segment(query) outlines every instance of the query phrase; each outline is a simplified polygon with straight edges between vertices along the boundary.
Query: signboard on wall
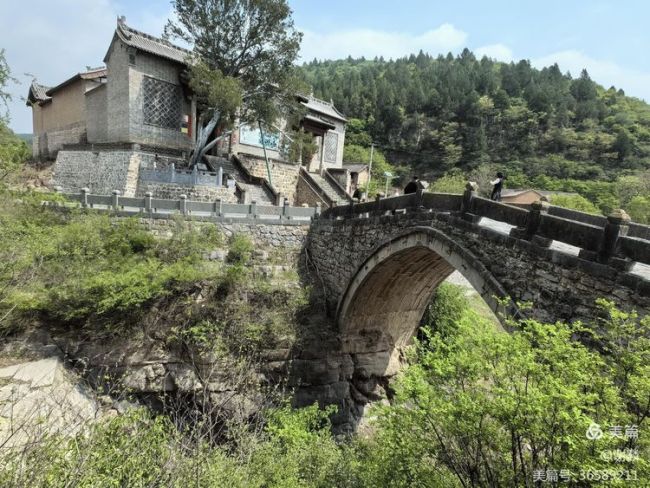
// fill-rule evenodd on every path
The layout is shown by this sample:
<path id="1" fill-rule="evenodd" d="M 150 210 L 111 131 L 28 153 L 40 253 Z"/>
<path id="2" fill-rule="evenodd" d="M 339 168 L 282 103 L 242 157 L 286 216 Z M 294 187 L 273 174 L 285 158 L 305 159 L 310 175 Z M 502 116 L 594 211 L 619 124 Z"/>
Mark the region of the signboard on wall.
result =
<path id="1" fill-rule="evenodd" d="M 259 128 L 245 125 L 240 126 L 240 138 L 239 140 L 240 144 L 244 144 L 257 147 L 263 147 L 262 135 Z M 280 147 L 280 134 L 276 133 L 271 133 L 264 131 L 264 143 L 267 149 L 279 151 Z"/>

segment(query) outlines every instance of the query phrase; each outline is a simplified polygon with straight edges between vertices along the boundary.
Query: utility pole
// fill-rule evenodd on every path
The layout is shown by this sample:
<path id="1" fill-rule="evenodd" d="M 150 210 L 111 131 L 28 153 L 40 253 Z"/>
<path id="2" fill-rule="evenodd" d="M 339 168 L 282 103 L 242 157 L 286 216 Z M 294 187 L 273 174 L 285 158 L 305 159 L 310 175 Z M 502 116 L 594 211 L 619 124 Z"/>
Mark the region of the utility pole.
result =
<path id="1" fill-rule="evenodd" d="M 370 188 L 371 176 L 373 159 L 374 149 L 374 143 L 371 143 L 371 148 L 369 166 L 369 173 L 365 195 L 366 199 L 368 199 L 368 193 Z"/>

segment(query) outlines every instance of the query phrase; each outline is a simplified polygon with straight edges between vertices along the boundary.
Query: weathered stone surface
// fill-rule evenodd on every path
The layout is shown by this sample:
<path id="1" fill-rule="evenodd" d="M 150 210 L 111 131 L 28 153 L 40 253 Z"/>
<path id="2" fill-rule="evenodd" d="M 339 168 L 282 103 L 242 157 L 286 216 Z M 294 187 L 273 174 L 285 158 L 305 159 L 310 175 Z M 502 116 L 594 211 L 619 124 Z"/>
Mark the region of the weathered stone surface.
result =
<path id="1" fill-rule="evenodd" d="M 0 436 L 0 459 L 3 450 L 20 448 L 40 439 L 46 434 L 57 433 L 64 435 L 73 435 L 77 433 L 100 414 L 99 406 L 80 384 L 78 378 L 72 373 L 68 372 L 59 358 L 47 358 L 40 360 L 15 364 L 0 369 Z"/>

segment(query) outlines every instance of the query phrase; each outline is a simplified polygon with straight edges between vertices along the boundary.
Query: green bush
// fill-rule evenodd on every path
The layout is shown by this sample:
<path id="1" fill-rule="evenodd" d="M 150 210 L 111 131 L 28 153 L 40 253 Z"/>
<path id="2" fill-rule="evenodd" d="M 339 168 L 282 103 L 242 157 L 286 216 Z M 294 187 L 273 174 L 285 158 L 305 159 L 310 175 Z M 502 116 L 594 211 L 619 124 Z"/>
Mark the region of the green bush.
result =
<path id="1" fill-rule="evenodd" d="M 246 265 L 250 259 L 254 248 L 253 244 L 249 237 L 243 234 L 234 234 L 229 241 L 229 249 L 227 257 L 228 262 L 234 263 L 242 265 Z"/>
<path id="2" fill-rule="evenodd" d="M 550 198 L 550 203 L 555 206 L 562 207 L 596 215 L 601 213 L 595 205 L 585 198 L 579 195 L 571 195 L 553 194 Z"/>

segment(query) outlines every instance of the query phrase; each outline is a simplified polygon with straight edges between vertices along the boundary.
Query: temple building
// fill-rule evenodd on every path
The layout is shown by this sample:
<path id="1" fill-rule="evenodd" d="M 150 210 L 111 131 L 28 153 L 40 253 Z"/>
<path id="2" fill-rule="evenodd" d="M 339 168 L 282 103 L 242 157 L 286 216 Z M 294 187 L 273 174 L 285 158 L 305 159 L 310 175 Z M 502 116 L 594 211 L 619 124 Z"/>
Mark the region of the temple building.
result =
<path id="1" fill-rule="evenodd" d="M 242 125 L 235 128 L 226 143 L 215 147 L 209 167 L 195 168 L 193 178 L 180 177 L 187 171 L 186 164 L 197 133 L 197 102 L 188 84 L 187 69 L 192 53 L 163 39 L 136 30 L 127 25 L 124 17 L 120 17 L 104 58 L 105 66 L 80 72 L 55 86 L 49 87 L 33 82 L 26 101 L 33 111 L 33 155 L 36 160 L 56 160 L 54 167 L 54 183 L 69 192 L 88 187 L 93 193 L 104 194 L 117 190 L 128 196 L 138 196 L 150 191 L 160 197 L 173 196 L 181 192 L 197 199 L 224 198 L 238 202 L 246 197 L 246 185 L 264 186 L 261 180 L 265 180 L 271 196 L 249 187 L 249 194 L 273 202 L 279 194 L 295 203 L 300 178 L 306 179 L 311 193 L 318 194 L 323 203 L 327 205 L 345 197 L 338 188 L 326 188 L 334 180 L 326 174 L 328 169 L 342 168 L 346 119 L 332 104 L 309 95 L 297 97 L 306 110 L 299 126 L 313 135 L 317 150 L 307 165 L 288 160 L 287 145 L 281 130 L 260 132 L 259 128 Z M 210 191 L 200 187 L 209 179 L 205 173 L 216 173 L 219 167 L 222 173 L 219 181 L 215 180 Z M 187 188 L 177 188 L 185 179 Z"/>

